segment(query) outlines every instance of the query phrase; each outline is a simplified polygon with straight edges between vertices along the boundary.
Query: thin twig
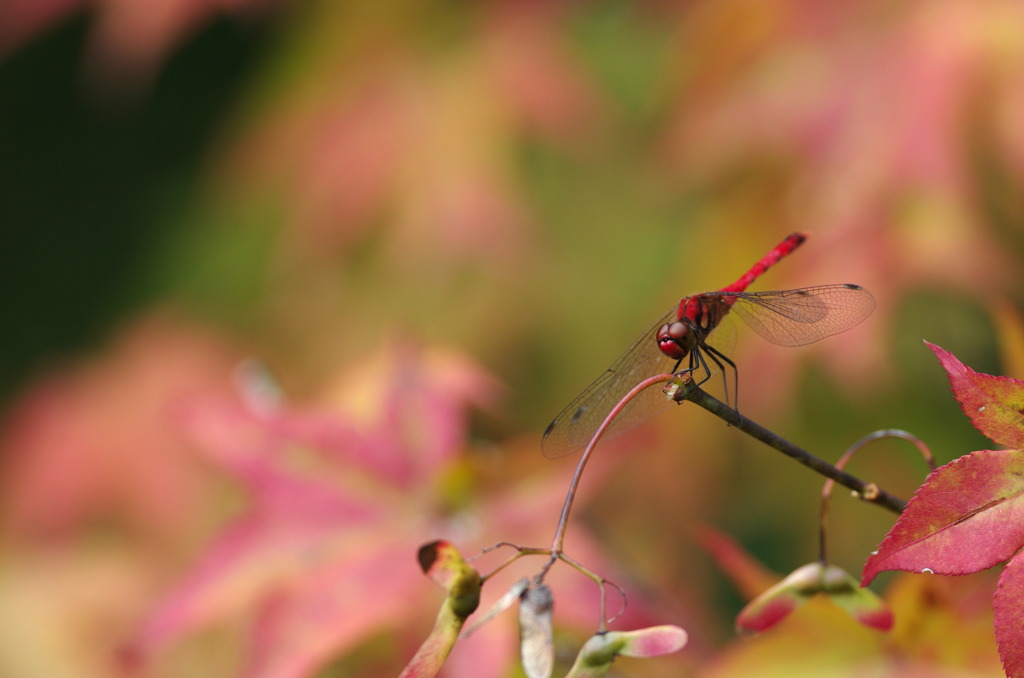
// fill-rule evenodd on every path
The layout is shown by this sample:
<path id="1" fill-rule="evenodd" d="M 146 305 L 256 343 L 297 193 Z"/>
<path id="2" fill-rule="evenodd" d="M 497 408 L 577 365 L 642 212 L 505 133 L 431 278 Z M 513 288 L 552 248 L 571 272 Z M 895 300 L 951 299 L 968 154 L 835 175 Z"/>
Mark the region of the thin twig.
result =
<path id="1" fill-rule="evenodd" d="M 551 548 L 552 560 L 542 573 L 546 572 L 558 555 L 562 553 L 565 535 L 569 516 L 583 472 L 597 444 L 609 426 L 627 404 L 643 390 L 655 384 L 669 381 L 673 379 L 675 375 L 667 373 L 654 376 L 644 380 L 631 389 L 616 405 L 608 414 L 584 450 L 571 480 L 553 538 Z"/>
<path id="2" fill-rule="evenodd" d="M 790 457 L 826 477 L 854 491 L 861 499 L 878 505 L 900 514 L 905 506 L 905 502 L 883 490 L 876 485 L 862 480 L 817 457 L 744 416 L 699 388 L 692 388 L 675 396 L 680 400 L 688 400 L 712 413 L 736 428 Z"/>

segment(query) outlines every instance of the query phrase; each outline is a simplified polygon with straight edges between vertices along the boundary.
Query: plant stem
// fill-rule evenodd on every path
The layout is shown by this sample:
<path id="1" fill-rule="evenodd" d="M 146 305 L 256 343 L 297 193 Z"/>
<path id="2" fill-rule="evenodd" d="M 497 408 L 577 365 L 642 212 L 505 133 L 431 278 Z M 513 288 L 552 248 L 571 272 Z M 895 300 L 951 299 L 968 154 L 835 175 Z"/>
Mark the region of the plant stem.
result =
<path id="1" fill-rule="evenodd" d="M 836 468 L 843 469 L 852 458 L 856 454 L 869 443 L 884 438 L 897 438 L 905 440 L 915 445 L 921 453 L 930 470 L 934 471 L 936 466 L 933 455 L 925 443 L 911 433 L 898 429 L 883 429 L 871 433 L 863 437 L 848 448 L 835 464 Z M 827 520 L 830 495 L 835 482 L 830 478 L 825 481 L 822 491 L 822 498 L 819 522 L 819 558 L 822 563 L 826 562 L 826 542 Z"/>
<path id="2" fill-rule="evenodd" d="M 675 375 L 667 373 L 653 376 L 641 382 L 628 392 L 616 405 L 607 416 L 586 447 L 578 463 L 566 495 L 566 499 L 556 527 L 551 546 L 552 560 L 543 571 L 544 573 L 563 551 L 564 538 L 568 523 L 568 519 L 583 472 L 599 440 L 615 418 L 628 403 L 641 392 L 654 384 L 670 381 Z"/>
<path id="3" fill-rule="evenodd" d="M 856 492 L 860 498 L 888 509 L 896 513 L 901 513 L 905 506 L 905 502 L 883 490 L 876 485 L 862 480 L 817 457 L 751 420 L 705 392 L 699 388 L 692 388 L 676 397 L 681 400 L 687 400 L 705 409 L 729 424 L 810 468 L 820 474 Z"/>

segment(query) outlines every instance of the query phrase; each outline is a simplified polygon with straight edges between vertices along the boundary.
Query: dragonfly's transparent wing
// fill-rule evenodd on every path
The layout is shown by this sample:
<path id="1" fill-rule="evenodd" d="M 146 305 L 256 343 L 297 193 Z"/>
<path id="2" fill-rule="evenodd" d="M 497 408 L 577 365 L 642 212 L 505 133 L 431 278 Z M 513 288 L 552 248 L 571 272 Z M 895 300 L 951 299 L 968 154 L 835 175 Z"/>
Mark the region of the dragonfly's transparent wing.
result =
<path id="1" fill-rule="evenodd" d="M 672 370 L 677 362 L 661 352 L 657 345 L 656 334 L 661 325 L 676 320 L 676 309 L 675 307 L 642 333 L 614 364 L 568 405 L 551 423 L 545 432 L 542 444 L 544 455 L 549 458 L 557 458 L 580 450 L 585 447 L 606 417 L 626 393 L 646 378 Z M 605 439 L 625 432 L 674 402 L 655 384 L 639 394 L 619 414 L 605 433 Z"/>
<path id="2" fill-rule="evenodd" d="M 711 292 L 701 296 L 720 296 L 730 300 L 732 310 L 760 335 L 774 343 L 786 346 L 800 346 L 848 330 L 866 318 L 875 309 L 875 301 L 869 292 L 856 285 L 837 284 L 782 291 L 754 292 Z M 666 356 L 658 348 L 656 334 L 661 325 L 676 320 L 676 308 L 672 309 L 641 334 L 613 365 L 565 408 L 550 424 L 544 434 L 543 449 L 546 457 L 555 458 L 579 451 L 587 444 L 606 417 L 626 393 L 646 378 L 676 369 L 677 361 Z M 613 421 L 605 435 L 611 437 L 625 432 L 673 403 L 658 386 L 652 386 L 633 399 Z M 728 322 L 723 322 L 709 338 L 708 343 L 726 355 L 731 348 L 734 335 L 728 328 Z M 707 377 L 712 376 L 718 368 L 709 360 Z"/>
<path id="3" fill-rule="evenodd" d="M 791 290 L 725 294 L 721 296 L 736 297 L 732 310 L 744 320 L 747 325 L 770 342 L 784 346 L 799 346 L 812 343 L 847 330 L 862 322 L 875 309 L 875 300 L 869 292 L 860 286 L 849 284 L 836 284 L 801 288 Z"/>

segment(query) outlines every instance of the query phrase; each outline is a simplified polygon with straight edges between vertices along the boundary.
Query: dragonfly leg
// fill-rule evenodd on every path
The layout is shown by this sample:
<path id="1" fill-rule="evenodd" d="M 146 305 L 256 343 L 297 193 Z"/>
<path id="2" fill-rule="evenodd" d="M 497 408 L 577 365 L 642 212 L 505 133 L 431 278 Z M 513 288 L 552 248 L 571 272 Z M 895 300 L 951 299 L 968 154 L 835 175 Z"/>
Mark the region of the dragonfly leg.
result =
<path id="1" fill-rule="evenodd" d="M 677 361 L 670 372 L 676 377 L 680 377 L 687 374 L 691 375 L 685 388 L 684 393 L 685 393 L 705 382 L 710 375 L 704 377 L 699 383 L 694 383 L 692 376 L 694 371 L 701 367 L 703 367 L 707 373 L 707 367 L 699 357 L 697 351 L 689 351 L 689 363 L 687 368 L 680 370 L 679 368 L 683 359 L 681 358 Z M 681 403 L 681 400 L 676 401 Z"/>
<path id="2" fill-rule="evenodd" d="M 701 379 L 693 384 L 692 389 L 700 386 L 706 382 L 711 378 L 712 373 L 702 353 L 698 348 L 694 348 L 691 353 L 691 363 L 690 372 L 694 371 L 698 366 L 703 369 L 704 373 Z M 719 362 L 715 359 L 716 364 Z"/>
<path id="3" fill-rule="evenodd" d="M 724 354 L 708 344 L 703 344 L 711 359 L 722 372 L 726 398 L 726 404 L 729 405 L 729 400 L 728 381 L 725 375 L 726 370 L 723 362 L 731 367 L 734 375 L 733 408 L 738 410 L 738 370 L 734 362 Z"/>
<path id="4" fill-rule="evenodd" d="M 689 367 L 680 370 L 679 367 L 682 362 L 680 358 L 669 372 L 677 377 L 687 374 L 691 374 L 697 367 L 692 352 L 690 355 Z"/>

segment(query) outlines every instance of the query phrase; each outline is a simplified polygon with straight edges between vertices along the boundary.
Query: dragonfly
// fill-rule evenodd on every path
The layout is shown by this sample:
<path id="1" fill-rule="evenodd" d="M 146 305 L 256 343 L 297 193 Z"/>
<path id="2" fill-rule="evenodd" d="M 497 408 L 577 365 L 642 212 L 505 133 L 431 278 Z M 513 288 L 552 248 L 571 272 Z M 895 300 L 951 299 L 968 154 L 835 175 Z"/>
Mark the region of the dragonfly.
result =
<path id="1" fill-rule="evenodd" d="M 688 388 L 698 387 L 717 373 L 731 367 L 738 391 L 738 374 L 735 363 L 721 350 L 707 341 L 718 336 L 714 331 L 728 314 L 733 312 L 758 334 L 773 344 L 793 347 L 809 344 L 850 329 L 865 319 L 875 309 L 875 300 L 868 290 L 856 284 L 832 284 L 778 291 L 744 291 L 766 270 L 800 246 L 808 236 L 803 233 L 794 233 L 785 238 L 732 284 L 718 290 L 687 296 L 644 331 L 613 365 L 572 401 L 548 426 L 543 435 L 542 447 L 546 458 L 557 458 L 576 452 L 586 446 L 610 412 L 631 389 L 646 378 L 664 373 L 690 376 Z M 606 431 L 606 438 L 623 433 L 675 402 L 659 388 L 648 388 L 635 397 L 622 409 Z"/>

